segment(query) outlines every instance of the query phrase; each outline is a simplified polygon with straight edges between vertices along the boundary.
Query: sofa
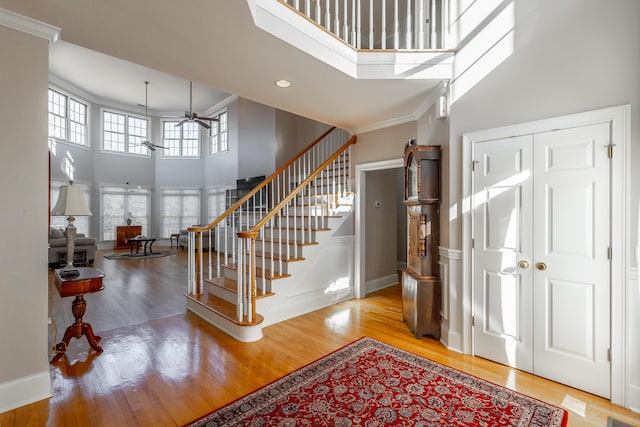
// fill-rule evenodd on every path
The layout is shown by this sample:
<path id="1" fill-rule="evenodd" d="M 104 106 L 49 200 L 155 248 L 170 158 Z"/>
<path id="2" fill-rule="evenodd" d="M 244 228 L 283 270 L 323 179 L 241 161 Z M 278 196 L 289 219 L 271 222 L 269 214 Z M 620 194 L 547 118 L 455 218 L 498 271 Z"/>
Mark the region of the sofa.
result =
<path id="1" fill-rule="evenodd" d="M 48 260 L 48 264 L 50 268 L 60 268 L 60 253 L 67 253 L 67 242 L 64 229 L 56 228 L 50 228 L 49 237 Z M 93 264 L 95 257 L 95 253 L 97 248 L 95 239 L 87 237 L 81 233 L 77 233 L 76 235 L 74 251 L 86 251 L 86 259 L 88 264 Z"/>

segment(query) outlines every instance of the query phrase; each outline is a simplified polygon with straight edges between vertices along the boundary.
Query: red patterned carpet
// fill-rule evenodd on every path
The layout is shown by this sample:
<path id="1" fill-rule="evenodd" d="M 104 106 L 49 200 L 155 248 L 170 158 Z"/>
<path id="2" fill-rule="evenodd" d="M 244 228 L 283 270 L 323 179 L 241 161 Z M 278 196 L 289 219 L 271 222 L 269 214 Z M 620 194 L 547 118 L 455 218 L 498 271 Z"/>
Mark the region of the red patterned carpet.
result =
<path id="1" fill-rule="evenodd" d="M 190 426 L 369 426 L 566 426 L 568 414 L 562 409 L 410 353 L 370 338 L 364 337 L 194 422 Z"/>

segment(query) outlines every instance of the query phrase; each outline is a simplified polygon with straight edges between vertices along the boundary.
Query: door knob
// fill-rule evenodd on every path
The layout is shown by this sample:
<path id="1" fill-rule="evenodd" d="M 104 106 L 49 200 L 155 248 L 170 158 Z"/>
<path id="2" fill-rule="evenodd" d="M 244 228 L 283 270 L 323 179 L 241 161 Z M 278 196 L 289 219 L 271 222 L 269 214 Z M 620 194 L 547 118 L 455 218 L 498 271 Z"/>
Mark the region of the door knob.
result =
<path id="1" fill-rule="evenodd" d="M 546 263 L 540 262 L 536 264 L 536 268 L 541 271 L 543 271 L 547 269 Z"/>
<path id="2" fill-rule="evenodd" d="M 518 262 L 518 266 L 523 269 L 525 269 L 529 267 L 529 263 L 526 260 L 522 260 Z"/>

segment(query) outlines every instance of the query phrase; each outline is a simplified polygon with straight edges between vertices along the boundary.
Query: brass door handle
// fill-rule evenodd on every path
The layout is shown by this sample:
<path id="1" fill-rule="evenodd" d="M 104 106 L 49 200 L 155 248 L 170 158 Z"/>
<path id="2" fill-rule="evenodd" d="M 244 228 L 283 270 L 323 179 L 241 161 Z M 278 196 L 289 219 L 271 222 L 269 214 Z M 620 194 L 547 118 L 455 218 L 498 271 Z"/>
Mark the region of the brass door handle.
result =
<path id="1" fill-rule="evenodd" d="M 541 262 L 540 262 L 536 264 L 536 268 L 541 271 L 543 271 L 547 269 L 547 265 L 545 263 Z"/>
<path id="2" fill-rule="evenodd" d="M 527 269 L 529 267 L 529 263 L 525 260 L 522 260 L 518 262 L 518 266 L 523 269 Z"/>

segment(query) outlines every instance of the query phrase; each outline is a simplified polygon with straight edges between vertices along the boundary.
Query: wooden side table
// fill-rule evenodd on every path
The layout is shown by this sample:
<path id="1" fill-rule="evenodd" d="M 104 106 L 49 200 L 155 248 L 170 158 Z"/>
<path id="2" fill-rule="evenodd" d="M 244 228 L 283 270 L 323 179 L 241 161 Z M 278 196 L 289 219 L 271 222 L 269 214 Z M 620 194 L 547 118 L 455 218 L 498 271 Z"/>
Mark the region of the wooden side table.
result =
<path id="1" fill-rule="evenodd" d="M 59 360 L 64 354 L 72 337 L 79 339 L 84 335 L 87 339 L 92 349 L 99 353 L 104 350 L 98 345 L 102 337 L 94 335 L 91 325 L 82 321 L 86 310 L 86 302 L 83 296 L 86 293 L 91 293 L 101 291 L 104 287 L 102 280 L 104 276 L 103 272 L 97 268 L 85 267 L 78 267 L 79 274 L 71 276 L 60 276 L 61 269 L 54 270 L 55 278 L 55 283 L 61 297 L 75 296 L 72 306 L 72 312 L 75 318 L 75 322 L 66 329 L 62 342 L 55 345 L 55 355 L 51 361 L 52 364 Z"/>
<path id="2" fill-rule="evenodd" d="M 172 249 L 172 244 L 174 237 L 176 241 L 176 248 L 178 248 L 180 234 L 178 233 L 174 233 L 170 235 L 170 246 Z"/>

